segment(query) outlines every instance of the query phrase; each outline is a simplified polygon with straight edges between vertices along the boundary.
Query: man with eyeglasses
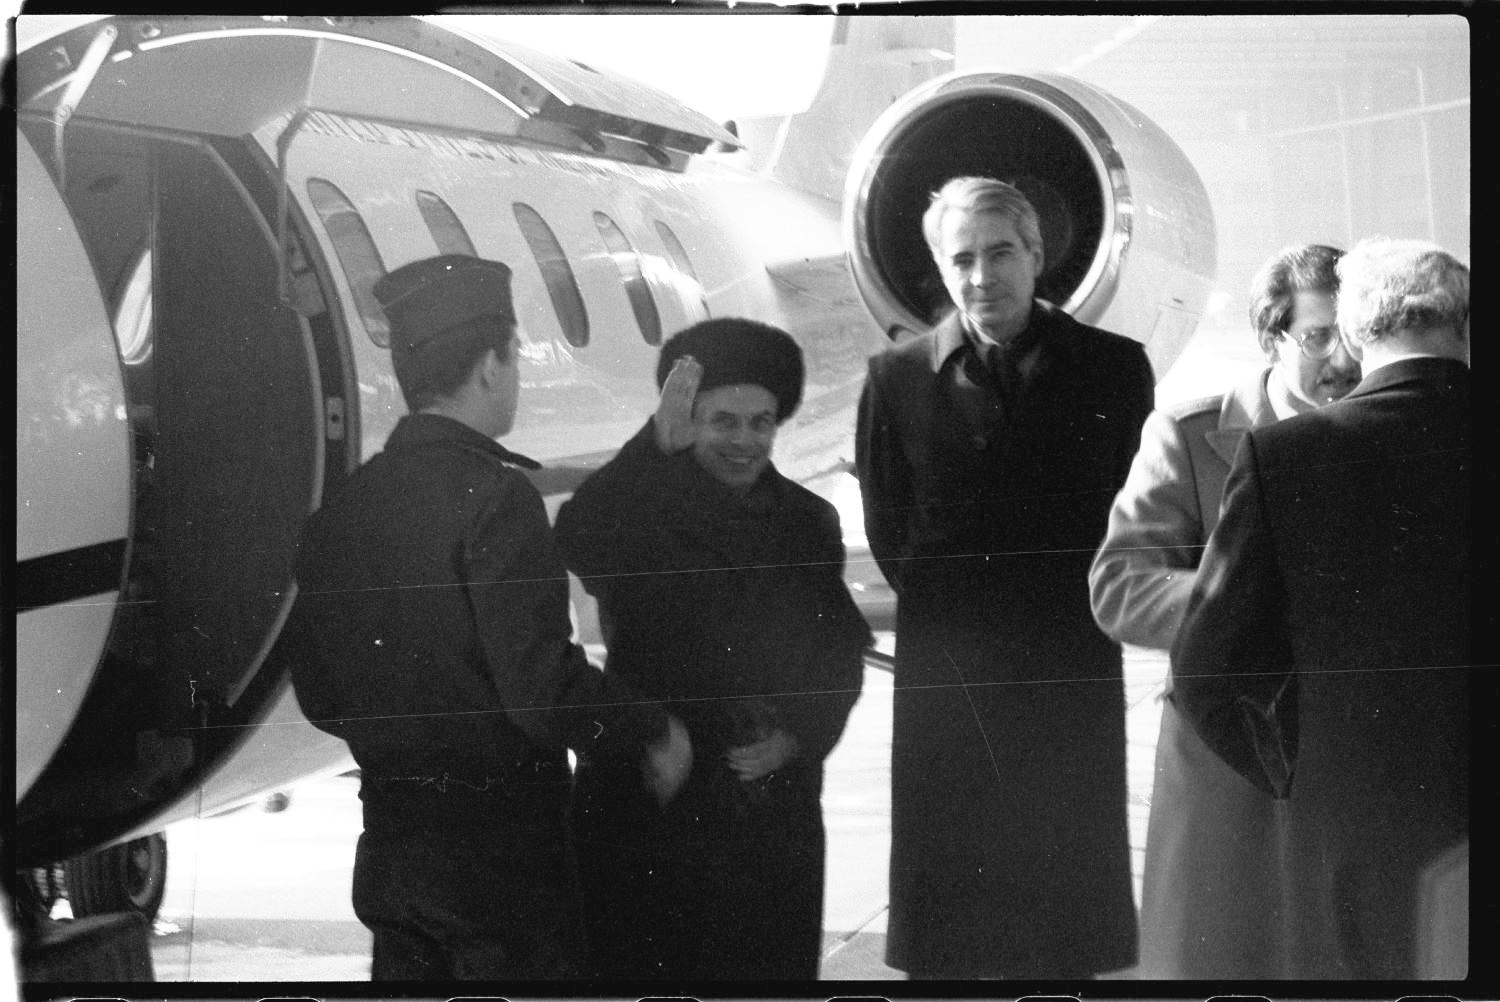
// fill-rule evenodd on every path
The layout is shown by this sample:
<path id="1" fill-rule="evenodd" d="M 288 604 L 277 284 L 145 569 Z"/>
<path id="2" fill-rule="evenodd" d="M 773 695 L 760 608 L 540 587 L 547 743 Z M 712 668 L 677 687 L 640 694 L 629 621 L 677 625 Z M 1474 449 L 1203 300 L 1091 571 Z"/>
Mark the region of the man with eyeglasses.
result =
<path id="1" fill-rule="evenodd" d="M 1343 252 L 1318 244 L 1286 247 L 1262 265 L 1251 283 L 1249 318 L 1268 364 L 1254 379 L 1225 393 L 1151 413 L 1126 483 L 1113 503 L 1106 537 L 1089 575 L 1093 613 L 1101 628 L 1116 641 L 1161 650 L 1170 649 L 1181 622 L 1204 544 L 1216 523 L 1234 449 L 1246 431 L 1337 401 L 1357 384 L 1360 369 L 1340 342 L 1335 324 L 1336 264 Z M 1274 801 L 1219 760 L 1180 715 L 1167 680 L 1163 701 L 1146 848 L 1138 973 L 1149 979 L 1257 979 L 1274 976 L 1277 963 L 1277 900 L 1273 848 Z"/>
<path id="2" fill-rule="evenodd" d="M 1472 544 L 1469 268 L 1429 242 L 1376 238 L 1358 243 L 1339 263 L 1337 314 L 1342 339 L 1365 370 L 1360 384 L 1339 402 L 1245 434 L 1235 453 L 1219 524 L 1209 538 L 1172 654 L 1176 708 L 1230 768 L 1277 801 L 1277 880 L 1281 893 L 1281 979 L 1461 979 L 1468 973 L 1468 824 L 1471 690 L 1475 667 L 1494 663 L 1471 647 L 1470 620 L 1490 605 L 1475 603 Z"/>

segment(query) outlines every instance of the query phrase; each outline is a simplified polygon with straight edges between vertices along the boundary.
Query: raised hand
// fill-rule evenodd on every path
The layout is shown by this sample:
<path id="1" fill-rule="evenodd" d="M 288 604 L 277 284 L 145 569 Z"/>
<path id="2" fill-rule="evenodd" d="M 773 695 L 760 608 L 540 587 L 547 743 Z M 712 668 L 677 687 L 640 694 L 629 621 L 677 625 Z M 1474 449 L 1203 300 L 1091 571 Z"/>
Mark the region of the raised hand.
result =
<path id="1" fill-rule="evenodd" d="M 693 404 L 703 372 L 703 366 L 690 355 L 684 355 L 675 362 L 663 384 L 657 410 L 653 416 L 656 444 L 663 453 L 675 453 L 690 446 L 695 438 L 692 416 Z"/>
<path id="2" fill-rule="evenodd" d="M 678 793 L 687 779 L 692 766 L 693 756 L 690 738 L 684 725 L 675 717 L 668 717 L 668 736 L 648 748 L 642 766 L 646 788 L 656 797 L 659 804 L 665 805 Z"/>

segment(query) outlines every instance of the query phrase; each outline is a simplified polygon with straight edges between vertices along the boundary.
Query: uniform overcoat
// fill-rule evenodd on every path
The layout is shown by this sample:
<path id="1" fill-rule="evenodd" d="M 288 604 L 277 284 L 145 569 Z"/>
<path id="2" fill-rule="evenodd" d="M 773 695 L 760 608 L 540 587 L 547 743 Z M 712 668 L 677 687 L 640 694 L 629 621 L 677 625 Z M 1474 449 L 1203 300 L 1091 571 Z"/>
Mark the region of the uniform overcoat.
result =
<path id="1" fill-rule="evenodd" d="M 1176 707 L 1168 677 L 1162 704 L 1146 845 L 1140 928 L 1140 976 L 1149 980 L 1261 980 L 1279 975 L 1281 918 L 1277 863 L 1280 803 L 1230 768 L 1197 736 Z M 1153 413 L 1143 428 L 1140 447 L 1125 485 L 1111 509 L 1108 533 L 1089 573 L 1094 614 L 1101 627 L 1118 641 L 1161 651 L 1169 650 L 1184 616 L 1204 544 L 1217 523 L 1230 463 L 1245 431 L 1277 421 L 1267 390 L 1268 369 L 1228 393 L 1183 403 Z"/>
<path id="2" fill-rule="evenodd" d="M 870 548 L 898 596 L 892 766 L 891 895 L 887 963 L 921 977 L 1074 977 L 1129 966 L 1137 955 L 1126 814 L 1125 712 L 1120 648 L 1097 628 L 1090 611 L 1087 577 L 1090 561 L 1104 534 L 1110 503 L 1124 481 L 1154 396 L 1151 368 L 1139 343 L 1077 322 L 1049 304 L 1037 302 L 1029 320 L 1040 339 L 1021 396 L 1004 408 L 956 317 L 871 359 L 859 420 L 857 459 Z"/>
<path id="3" fill-rule="evenodd" d="M 361 771 L 364 830 L 356 853 L 353 894 L 356 914 L 374 931 L 375 980 L 581 977 L 583 931 L 565 824 L 571 782 L 564 747 L 604 749 L 638 762 L 648 743 L 666 734 L 666 715 L 593 667 L 570 638 L 566 575 L 554 549 L 541 496 L 516 465 L 520 459 L 481 433 L 449 417 L 419 413 L 402 418 L 382 451 L 354 473 L 307 522 L 297 560 L 298 595 L 273 655 L 289 667 L 300 708 L 315 725 L 346 740 Z"/>
<path id="4" fill-rule="evenodd" d="M 1341 401 L 1246 434 L 1234 461 L 1220 522 L 1208 545 L 1172 658 L 1177 699 L 1199 734 L 1245 778 L 1286 799 L 1287 824 L 1282 859 L 1288 950 L 1284 978 L 1350 978 L 1389 981 L 1423 976 L 1435 951 L 1422 918 L 1431 877 L 1468 838 L 1471 651 L 1471 478 L 1469 372 L 1459 361 L 1420 356 L 1377 368 Z"/>

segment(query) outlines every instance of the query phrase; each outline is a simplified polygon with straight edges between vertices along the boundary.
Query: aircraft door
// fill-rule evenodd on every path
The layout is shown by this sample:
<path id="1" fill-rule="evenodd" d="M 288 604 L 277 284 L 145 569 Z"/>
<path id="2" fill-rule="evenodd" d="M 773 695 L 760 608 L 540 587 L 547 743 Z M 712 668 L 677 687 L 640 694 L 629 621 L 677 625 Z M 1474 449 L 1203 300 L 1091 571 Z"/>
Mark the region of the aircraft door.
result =
<path id="1" fill-rule="evenodd" d="M 123 511 L 115 530 L 125 588 L 106 641 L 99 627 L 86 660 L 73 650 L 47 649 L 45 664 L 20 667 L 21 686 L 59 670 L 81 672 L 88 692 L 69 727 L 57 725 L 49 759 L 17 809 L 17 854 L 47 858 L 113 839 L 203 778 L 239 741 L 243 728 L 219 725 L 257 719 L 277 692 L 263 685 L 241 701 L 289 606 L 296 535 L 319 495 L 325 463 L 322 374 L 310 324 L 279 300 L 279 262 L 268 207 L 275 205 L 271 176 L 243 145 L 72 122 L 68 128 L 66 202 L 88 255 L 67 263 L 68 274 L 98 275 L 106 294 L 102 311 L 115 313 L 118 352 L 101 317 L 93 326 L 115 370 L 115 397 L 105 409 L 117 435 L 103 497 Z M 30 295 L 59 288 L 57 276 L 22 278 L 20 289 Z M 19 335 L 23 348 L 50 332 L 22 316 Z M 21 411 L 21 474 L 47 468 L 25 452 L 26 414 Z M 82 497 L 97 496 L 100 476 L 90 468 Z M 58 191 L 37 162 L 38 185 Z M 77 628 L 52 632 L 76 645 Z M 31 705 L 19 690 L 21 719 L 26 721 Z M 38 160 L 24 137 L 17 147 Z"/>
<path id="2" fill-rule="evenodd" d="M 157 531 L 154 576 L 162 628 L 157 656 L 176 670 L 188 670 L 201 699 L 232 704 L 244 676 L 253 669 L 287 599 L 295 541 L 321 478 L 321 401 L 310 339 L 298 316 L 277 299 L 278 258 L 265 221 L 252 212 L 239 185 L 200 148 L 165 143 L 157 152 L 159 197 L 154 308 L 157 331 L 155 477 L 161 488 L 150 501 L 150 519 Z"/>
<path id="3" fill-rule="evenodd" d="M 16 715 L 16 794 L 23 797 L 69 730 L 107 642 L 123 582 L 131 504 L 130 444 L 122 376 L 105 304 L 85 247 L 64 201 L 29 143 L 18 133 L 16 165 L 17 307 L 16 661 L 17 707 L 27 707 Z"/>

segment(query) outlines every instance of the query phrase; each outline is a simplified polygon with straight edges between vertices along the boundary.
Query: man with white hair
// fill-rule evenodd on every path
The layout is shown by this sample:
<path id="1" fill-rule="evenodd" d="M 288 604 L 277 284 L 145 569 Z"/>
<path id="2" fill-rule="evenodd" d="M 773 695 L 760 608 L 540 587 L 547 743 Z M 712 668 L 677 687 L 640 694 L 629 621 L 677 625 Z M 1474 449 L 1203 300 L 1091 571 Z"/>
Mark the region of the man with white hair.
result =
<path id="1" fill-rule="evenodd" d="M 1198 733 L 1233 769 L 1287 803 L 1279 853 L 1287 950 L 1283 977 L 1391 980 L 1465 974 L 1467 927 L 1463 920 L 1436 934 L 1430 895 L 1433 873 L 1466 856 L 1468 829 L 1471 558 L 1468 268 L 1432 244 L 1377 238 L 1361 242 L 1339 262 L 1339 332 L 1365 375 L 1343 400 L 1246 434 L 1235 456 L 1220 522 L 1210 538 L 1173 654 L 1176 699 Z"/>

